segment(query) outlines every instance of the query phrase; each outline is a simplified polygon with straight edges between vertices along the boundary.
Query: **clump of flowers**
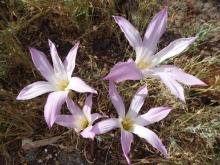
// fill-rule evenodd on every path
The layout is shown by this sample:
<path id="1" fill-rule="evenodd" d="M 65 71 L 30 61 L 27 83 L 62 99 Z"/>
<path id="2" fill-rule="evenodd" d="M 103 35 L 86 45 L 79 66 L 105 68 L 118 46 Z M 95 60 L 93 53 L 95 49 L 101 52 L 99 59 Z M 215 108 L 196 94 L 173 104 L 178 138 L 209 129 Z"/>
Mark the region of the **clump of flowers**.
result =
<path id="1" fill-rule="evenodd" d="M 159 40 L 165 30 L 167 22 L 167 9 L 165 8 L 154 16 L 145 33 L 143 40 L 134 26 L 127 20 L 120 16 L 114 16 L 115 21 L 120 27 L 125 36 L 136 53 L 136 60 L 130 59 L 126 62 L 120 62 L 115 65 L 104 79 L 109 80 L 109 93 L 110 99 L 118 114 L 118 118 L 109 118 L 94 124 L 99 119 L 103 117 L 100 113 L 91 113 L 92 101 L 92 94 L 89 94 L 82 109 L 72 100 L 73 91 L 81 93 L 98 93 L 93 88 L 86 84 L 83 80 L 76 76 L 72 77 L 72 73 L 75 67 L 75 61 L 77 52 L 79 45 L 78 41 L 72 49 L 71 48 L 63 63 L 59 57 L 55 45 L 49 39 L 49 44 L 53 67 L 47 59 L 44 53 L 34 48 L 30 48 L 31 56 L 34 64 L 46 81 L 37 81 L 23 88 L 17 97 L 18 100 L 24 100 L 31 99 L 43 94 L 50 92 L 47 99 L 44 110 L 44 116 L 49 129 L 54 123 L 74 130 L 85 138 L 89 138 L 94 139 L 95 135 L 104 134 L 114 129 L 119 128 L 121 132 L 121 142 L 122 150 L 127 161 L 130 165 L 130 160 L 128 156 L 133 138 L 133 134 L 143 138 L 155 148 L 161 152 L 164 156 L 168 156 L 167 150 L 157 135 L 152 131 L 145 127 L 165 118 L 170 112 L 172 108 L 164 107 L 160 107 L 152 108 L 146 113 L 142 115 L 138 115 L 141 108 L 148 93 L 146 85 L 142 86 L 134 95 L 127 113 L 125 111 L 125 106 L 116 88 L 115 83 L 127 80 L 140 80 L 149 77 L 153 77 L 160 78 L 163 82 L 170 90 L 172 94 L 184 101 L 185 101 L 184 90 L 180 83 L 188 85 L 200 85 L 205 86 L 206 84 L 197 78 L 191 75 L 186 73 L 181 69 L 173 65 L 159 65 L 164 61 L 179 54 L 185 50 L 190 44 L 196 40 L 196 37 L 182 38 L 176 40 L 172 42 L 166 47 L 155 54 Z M 71 114 L 67 115 L 60 112 L 65 101 Z"/>

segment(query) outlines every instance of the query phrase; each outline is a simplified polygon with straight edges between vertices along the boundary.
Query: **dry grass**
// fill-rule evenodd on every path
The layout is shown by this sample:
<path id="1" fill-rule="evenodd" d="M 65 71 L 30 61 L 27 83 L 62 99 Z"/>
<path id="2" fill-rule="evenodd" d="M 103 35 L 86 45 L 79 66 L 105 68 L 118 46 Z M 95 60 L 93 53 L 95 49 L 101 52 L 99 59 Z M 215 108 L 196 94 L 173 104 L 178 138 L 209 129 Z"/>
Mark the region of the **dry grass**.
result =
<path id="1" fill-rule="evenodd" d="M 159 49 L 166 46 L 169 42 L 182 36 L 198 35 L 199 39 L 189 50 L 178 57 L 166 62 L 178 66 L 208 83 L 209 88 L 191 87 L 185 87 L 186 104 L 173 97 L 160 81 L 151 79 L 140 82 L 130 82 L 120 83 L 119 90 L 128 107 L 132 96 L 140 84 L 148 82 L 149 95 L 141 112 L 146 112 L 150 107 L 161 106 L 169 106 L 175 109 L 166 119 L 150 127 L 159 135 L 168 149 L 170 157 L 165 159 L 155 150 L 142 140 L 136 137 L 131 150 L 130 156 L 134 164 L 217 164 L 220 160 L 220 114 L 220 82 L 219 78 L 220 56 L 220 33 L 218 21 L 220 17 L 215 12 L 218 2 L 209 2 L 214 5 L 206 10 L 201 10 L 202 1 L 166 1 L 158 3 L 156 0 L 128 1 L 95 0 L 91 2 L 84 0 L 67 1 L 27 0 L 14 1 L 10 0 L 0 1 L 1 10 L 0 33 L 0 146 L 1 156 L 0 161 L 7 160 L 7 164 L 16 164 L 28 162 L 27 153 L 21 149 L 21 139 L 26 138 L 38 140 L 63 134 L 64 139 L 53 145 L 59 153 L 62 149 L 68 152 L 75 151 L 86 157 L 87 161 L 97 164 L 121 164 L 125 163 L 121 150 L 119 132 L 115 131 L 98 137 L 94 142 L 81 138 L 71 130 L 56 125 L 49 131 L 44 121 L 43 112 L 46 96 L 42 96 L 28 101 L 15 101 L 16 96 L 23 87 L 37 80 L 42 79 L 32 64 L 28 50 L 28 46 L 36 47 L 49 55 L 47 41 L 48 37 L 57 44 L 60 56 L 64 57 L 75 42 L 79 40 L 81 44 L 77 57 L 75 74 L 82 78 L 93 87 L 98 90 L 98 95 L 94 97 L 93 110 L 105 115 L 116 116 L 114 109 L 108 98 L 108 83 L 102 79 L 116 62 L 125 60 L 134 54 L 124 36 L 112 19 L 112 15 L 124 15 L 143 32 L 153 15 L 165 6 L 169 6 L 169 17 L 168 28 L 159 45 Z M 80 104 L 84 102 L 85 96 L 76 94 L 74 99 Z M 207 20 L 205 24 L 203 20 Z"/>

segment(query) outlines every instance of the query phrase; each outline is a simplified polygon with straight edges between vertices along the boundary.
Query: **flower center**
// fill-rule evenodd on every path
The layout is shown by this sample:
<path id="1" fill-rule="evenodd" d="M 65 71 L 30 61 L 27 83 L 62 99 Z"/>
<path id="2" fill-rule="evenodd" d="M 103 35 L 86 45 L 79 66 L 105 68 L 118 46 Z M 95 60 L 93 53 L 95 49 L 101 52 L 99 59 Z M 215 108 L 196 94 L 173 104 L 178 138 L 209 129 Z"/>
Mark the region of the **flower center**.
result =
<path id="1" fill-rule="evenodd" d="M 75 123 L 73 123 L 77 130 L 81 131 L 82 130 L 83 130 L 89 126 L 89 122 L 87 118 L 82 114 L 75 114 L 74 117 L 74 121 L 73 122 Z"/>
<path id="2" fill-rule="evenodd" d="M 127 119 L 125 118 L 121 123 L 124 130 L 129 131 L 131 131 L 133 127 L 133 123 L 131 119 Z"/>
<path id="3" fill-rule="evenodd" d="M 82 119 L 80 126 L 82 130 L 83 130 L 88 127 L 89 123 L 89 121 L 85 118 L 86 119 Z"/>
<path id="4" fill-rule="evenodd" d="M 56 86 L 57 90 L 60 91 L 64 91 L 68 85 L 68 81 L 66 80 L 60 80 Z"/>
<path id="5" fill-rule="evenodd" d="M 150 64 L 149 66 L 149 63 L 146 62 L 142 60 L 143 61 L 139 61 L 137 64 L 137 66 L 140 70 L 144 70 L 148 68 L 149 68 Z"/>

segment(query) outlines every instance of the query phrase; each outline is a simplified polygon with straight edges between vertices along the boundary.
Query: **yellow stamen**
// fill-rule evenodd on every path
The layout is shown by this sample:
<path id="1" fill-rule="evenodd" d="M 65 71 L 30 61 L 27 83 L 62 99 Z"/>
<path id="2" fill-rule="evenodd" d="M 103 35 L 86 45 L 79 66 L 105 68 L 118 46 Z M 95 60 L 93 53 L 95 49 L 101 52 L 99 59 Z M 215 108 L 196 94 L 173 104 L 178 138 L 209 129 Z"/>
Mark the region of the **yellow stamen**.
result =
<path id="1" fill-rule="evenodd" d="M 149 68 L 149 64 L 148 63 L 144 61 L 141 61 L 137 63 L 137 67 L 141 70 L 143 70 Z"/>
<path id="2" fill-rule="evenodd" d="M 62 91 L 64 91 L 68 85 L 68 81 L 66 80 L 63 80 L 59 81 L 59 82 L 56 87 L 57 87 L 57 90 Z"/>
<path id="3" fill-rule="evenodd" d="M 133 123 L 131 119 L 125 118 L 121 123 L 124 130 L 129 131 L 131 131 L 133 127 Z"/>
<path id="4" fill-rule="evenodd" d="M 81 125 L 80 126 L 82 130 L 88 127 L 89 123 L 89 122 L 86 118 L 81 121 Z"/>

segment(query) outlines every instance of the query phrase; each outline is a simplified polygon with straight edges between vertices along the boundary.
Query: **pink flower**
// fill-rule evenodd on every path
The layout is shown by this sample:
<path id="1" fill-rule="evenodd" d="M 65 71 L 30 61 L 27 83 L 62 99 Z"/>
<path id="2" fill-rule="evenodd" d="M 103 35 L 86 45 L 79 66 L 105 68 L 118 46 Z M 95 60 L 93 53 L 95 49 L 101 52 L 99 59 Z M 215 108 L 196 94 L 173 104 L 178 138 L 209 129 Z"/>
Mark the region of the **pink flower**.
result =
<path id="1" fill-rule="evenodd" d="M 157 50 L 157 45 L 161 36 L 165 31 L 166 26 L 167 22 L 167 10 L 166 8 L 161 11 L 153 18 L 148 27 L 145 33 L 143 40 L 142 39 L 139 32 L 136 29 L 129 21 L 122 17 L 118 16 L 114 16 L 115 21 L 120 27 L 125 36 L 136 53 L 136 59 L 134 62 L 131 58 L 126 62 L 119 62 L 112 68 L 110 72 L 104 79 L 116 82 L 119 82 L 127 80 L 140 80 L 146 77 L 153 77 L 160 78 L 163 82 L 170 90 L 172 94 L 184 101 L 185 101 L 184 92 L 184 88 L 178 83 L 182 83 L 188 85 L 199 85 L 206 86 L 206 84 L 197 78 L 172 65 L 159 65 L 164 61 L 169 58 L 173 57 L 179 54 L 185 50 L 197 37 L 181 38 L 176 40 L 172 42 L 166 47 L 155 54 Z"/>
<path id="2" fill-rule="evenodd" d="M 91 132 L 93 122 L 102 117 L 100 114 L 96 113 L 91 114 L 92 100 L 92 94 L 90 94 L 87 98 L 85 102 L 85 104 L 82 110 L 70 99 L 67 99 L 67 106 L 70 111 L 73 114 L 71 115 L 57 115 L 55 122 L 56 123 L 62 126 L 75 129 L 76 132 L 81 132 L 80 134 L 85 138 L 91 138 L 93 139 L 95 135 L 93 132 Z"/>
<path id="3" fill-rule="evenodd" d="M 148 112 L 142 115 L 138 115 L 139 112 L 144 103 L 145 98 L 148 93 L 147 88 L 144 86 L 137 91 L 133 98 L 129 109 L 126 115 L 125 112 L 125 106 L 122 99 L 118 93 L 114 83 L 110 81 L 109 88 L 109 92 L 110 98 L 118 114 L 119 118 L 113 118 L 104 120 L 95 124 L 91 131 L 97 134 L 102 134 L 110 131 L 117 128 L 121 128 L 121 142 L 123 153 L 129 165 L 130 161 L 128 157 L 128 154 L 130 151 L 131 142 L 133 141 L 133 133 L 144 139 L 149 143 L 155 148 L 159 150 L 163 155 L 167 156 L 167 151 L 158 136 L 154 132 L 149 129 L 145 127 L 161 120 L 167 116 L 172 109 L 165 107 L 158 107 L 150 109 Z"/>
<path id="4" fill-rule="evenodd" d="M 58 53 L 54 44 L 49 40 L 49 44 L 51 56 L 52 58 L 53 68 L 50 63 L 47 59 L 44 53 L 36 49 L 30 47 L 30 51 L 34 65 L 39 70 L 41 74 L 47 81 L 38 81 L 31 84 L 22 89 L 18 96 L 17 95 L 17 100 L 25 100 L 34 98 L 45 93 L 51 92 L 48 97 L 44 110 L 44 116 L 49 128 L 51 128 L 55 120 L 55 116 L 59 114 L 62 105 L 66 100 L 68 98 L 68 94 L 72 92 L 72 90 L 77 92 L 84 93 L 84 92 L 97 93 L 96 91 L 86 84 L 83 80 L 78 77 L 71 77 L 73 71 L 75 67 L 75 61 L 77 50 L 79 46 L 79 42 L 71 49 L 66 57 L 65 61 L 62 63 L 61 59 L 59 58 Z"/>

